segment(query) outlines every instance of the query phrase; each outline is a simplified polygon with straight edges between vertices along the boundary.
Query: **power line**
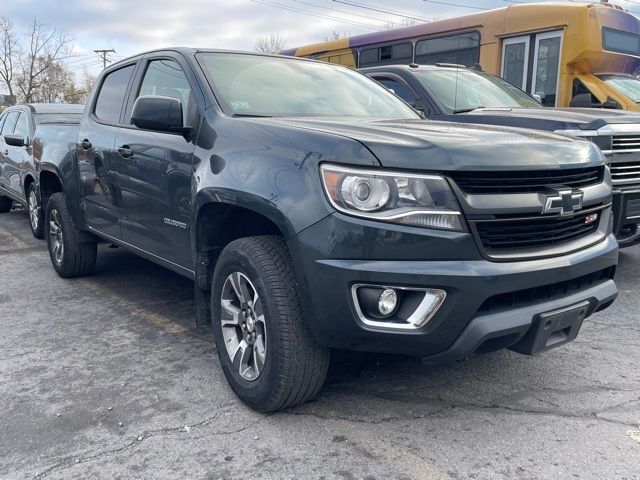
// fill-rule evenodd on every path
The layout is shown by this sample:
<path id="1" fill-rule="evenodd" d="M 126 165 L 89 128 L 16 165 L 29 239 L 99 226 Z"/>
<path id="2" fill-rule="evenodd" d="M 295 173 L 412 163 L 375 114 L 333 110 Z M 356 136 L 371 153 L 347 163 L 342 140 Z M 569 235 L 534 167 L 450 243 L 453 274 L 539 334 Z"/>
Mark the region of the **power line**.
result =
<path id="1" fill-rule="evenodd" d="M 431 20 L 407 14 L 376 8 L 363 5 L 344 0 L 331 0 L 334 2 L 352 6 L 355 7 L 371 11 L 375 11 L 380 13 L 384 13 L 400 17 L 406 18 L 413 19 L 425 22 L 430 22 Z"/>
<path id="2" fill-rule="evenodd" d="M 320 18 L 327 19 L 344 23 L 363 27 L 376 30 L 379 28 L 372 25 L 357 21 L 353 20 L 348 20 L 337 18 L 332 16 L 309 11 L 300 8 L 294 7 L 278 4 L 271 3 L 264 0 L 250 0 L 256 3 L 265 5 L 285 10 L 291 11 L 308 15 Z"/>
<path id="3" fill-rule="evenodd" d="M 103 69 L 106 68 L 107 64 L 108 56 L 109 53 L 116 53 L 114 49 L 99 49 L 93 51 L 102 57 Z"/>
<path id="4" fill-rule="evenodd" d="M 301 0 L 291 0 L 294 2 L 318 8 L 319 9 L 323 9 L 347 14 L 353 16 L 376 21 L 383 22 L 386 20 L 365 15 L 355 13 L 340 9 L 333 8 L 308 2 Z M 389 22 L 394 24 L 399 25 L 395 22 Z"/>
<path id="5" fill-rule="evenodd" d="M 433 0 L 422 0 L 423 2 L 436 4 L 456 7 L 465 8 L 483 11 L 487 11 L 491 9 L 488 8 L 474 6 L 455 3 L 441 1 Z"/>

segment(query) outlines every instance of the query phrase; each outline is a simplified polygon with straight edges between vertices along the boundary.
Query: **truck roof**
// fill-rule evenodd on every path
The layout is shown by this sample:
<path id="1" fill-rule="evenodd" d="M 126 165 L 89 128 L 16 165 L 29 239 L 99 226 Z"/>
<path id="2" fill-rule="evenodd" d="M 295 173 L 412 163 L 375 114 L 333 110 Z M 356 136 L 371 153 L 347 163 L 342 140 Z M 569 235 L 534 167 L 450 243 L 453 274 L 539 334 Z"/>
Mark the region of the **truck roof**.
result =
<path id="1" fill-rule="evenodd" d="M 32 113 L 82 113 L 84 110 L 84 105 L 78 104 L 50 103 L 30 103 L 26 104 L 17 104 L 6 109 L 20 109 L 20 107 L 26 107 L 30 109 Z"/>

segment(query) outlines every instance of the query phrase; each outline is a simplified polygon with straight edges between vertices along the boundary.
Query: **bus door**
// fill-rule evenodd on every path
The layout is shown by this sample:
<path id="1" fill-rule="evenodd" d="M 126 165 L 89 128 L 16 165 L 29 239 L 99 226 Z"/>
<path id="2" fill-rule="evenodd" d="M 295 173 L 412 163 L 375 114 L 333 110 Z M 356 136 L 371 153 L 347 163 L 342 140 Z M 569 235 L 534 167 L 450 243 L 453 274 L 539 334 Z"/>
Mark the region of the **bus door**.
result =
<path id="1" fill-rule="evenodd" d="M 515 85 L 533 95 L 538 95 L 545 106 L 555 107 L 558 89 L 562 43 L 562 30 L 503 39 L 501 76 Z"/>

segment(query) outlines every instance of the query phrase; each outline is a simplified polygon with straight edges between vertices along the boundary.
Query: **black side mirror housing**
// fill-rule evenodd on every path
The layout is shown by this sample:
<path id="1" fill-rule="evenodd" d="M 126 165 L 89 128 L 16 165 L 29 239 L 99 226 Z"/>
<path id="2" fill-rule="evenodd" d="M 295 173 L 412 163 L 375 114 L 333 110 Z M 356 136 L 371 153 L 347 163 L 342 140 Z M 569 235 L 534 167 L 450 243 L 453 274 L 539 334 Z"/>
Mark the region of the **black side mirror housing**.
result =
<path id="1" fill-rule="evenodd" d="M 141 129 L 163 132 L 183 134 L 190 129 L 185 127 L 183 117 L 181 101 L 172 97 L 149 95 L 151 96 L 142 96 L 137 99 L 134 104 L 131 120 L 132 124 Z"/>
<path id="2" fill-rule="evenodd" d="M 7 145 L 17 147 L 22 147 L 27 146 L 27 141 L 22 135 L 18 134 L 7 134 L 4 136 L 4 140 Z"/>
<path id="3" fill-rule="evenodd" d="M 585 108 L 596 108 L 615 109 L 619 109 L 620 105 L 616 101 L 610 97 L 603 103 L 592 103 L 592 95 L 589 93 L 583 93 L 574 96 L 570 103 L 570 107 Z"/>

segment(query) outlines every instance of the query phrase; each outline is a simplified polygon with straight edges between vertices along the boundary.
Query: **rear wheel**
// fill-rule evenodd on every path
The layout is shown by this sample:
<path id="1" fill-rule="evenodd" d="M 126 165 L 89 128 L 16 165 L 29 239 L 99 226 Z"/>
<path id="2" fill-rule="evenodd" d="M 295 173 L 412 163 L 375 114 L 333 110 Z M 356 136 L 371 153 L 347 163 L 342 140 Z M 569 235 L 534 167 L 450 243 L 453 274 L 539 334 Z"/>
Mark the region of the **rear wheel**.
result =
<path id="1" fill-rule="evenodd" d="M 8 198 L 9 197 L 0 196 L 0 213 L 6 213 L 10 211 L 13 203 L 12 199 Z"/>
<path id="2" fill-rule="evenodd" d="M 53 266 L 60 277 L 71 278 L 89 274 L 94 270 L 97 256 L 97 242 L 93 240 L 81 239 L 81 233 L 76 227 L 68 210 L 64 194 L 55 192 L 50 198 L 47 205 L 46 222 L 46 232 L 48 248 Z"/>
<path id="3" fill-rule="evenodd" d="M 302 403 L 317 395 L 325 379 L 329 361 L 329 350 L 316 344 L 304 322 L 291 260 L 284 239 L 277 237 L 251 237 L 234 241 L 225 248 L 218 259 L 213 278 L 211 307 L 214 335 L 222 368 L 231 387 L 239 398 L 250 407 L 263 412 L 275 411 Z"/>
<path id="4" fill-rule="evenodd" d="M 42 239 L 44 238 L 43 213 L 40 203 L 38 199 L 37 190 L 34 183 L 30 183 L 27 193 L 27 200 L 31 230 L 35 238 Z"/>

